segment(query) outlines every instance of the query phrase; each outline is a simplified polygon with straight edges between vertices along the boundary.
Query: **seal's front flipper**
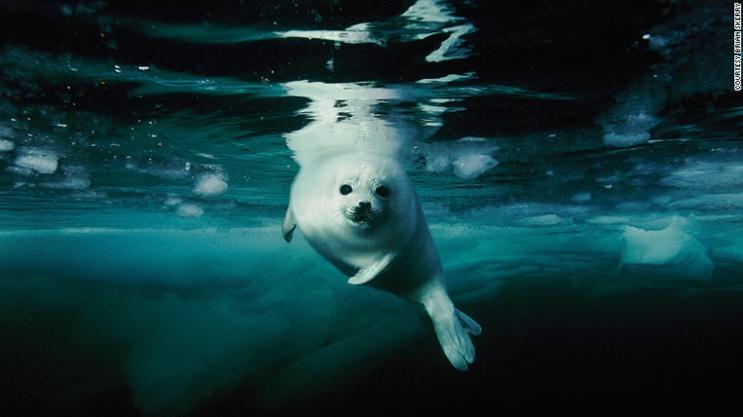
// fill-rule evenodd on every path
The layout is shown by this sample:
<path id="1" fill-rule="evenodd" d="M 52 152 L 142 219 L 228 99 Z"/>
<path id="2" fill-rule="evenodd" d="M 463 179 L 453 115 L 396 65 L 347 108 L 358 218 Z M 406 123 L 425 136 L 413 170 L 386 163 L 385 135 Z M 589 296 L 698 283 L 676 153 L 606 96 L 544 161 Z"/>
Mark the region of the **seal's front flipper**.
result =
<path id="1" fill-rule="evenodd" d="M 367 267 L 361 269 L 353 276 L 349 278 L 348 283 L 354 285 L 359 285 L 364 284 L 374 279 L 389 268 L 395 258 L 395 254 L 388 254 Z"/>
<path id="2" fill-rule="evenodd" d="M 293 237 L 293 233 L 296 228 L 296 224 L 292 210 L 291 203 L 286 212 L 284 221 L 282 227 L 282 233 L 284 238 L 287 243 L 291 241 Z"/>

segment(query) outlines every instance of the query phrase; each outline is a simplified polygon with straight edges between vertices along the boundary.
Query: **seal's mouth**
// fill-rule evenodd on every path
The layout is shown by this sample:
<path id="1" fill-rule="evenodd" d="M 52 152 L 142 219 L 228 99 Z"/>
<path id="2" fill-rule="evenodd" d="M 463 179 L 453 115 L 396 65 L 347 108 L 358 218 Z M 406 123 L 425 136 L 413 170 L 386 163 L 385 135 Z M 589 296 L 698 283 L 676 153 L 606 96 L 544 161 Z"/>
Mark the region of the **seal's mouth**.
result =
<path id="1" fill-rule="evenodd" d="M 354 207 L 346 211 L 345 215 L 351 223 L 361 226 L 369 226 L 375 219 L 377 217 L 375 212 L 370 207 L 362 208 Z"/>

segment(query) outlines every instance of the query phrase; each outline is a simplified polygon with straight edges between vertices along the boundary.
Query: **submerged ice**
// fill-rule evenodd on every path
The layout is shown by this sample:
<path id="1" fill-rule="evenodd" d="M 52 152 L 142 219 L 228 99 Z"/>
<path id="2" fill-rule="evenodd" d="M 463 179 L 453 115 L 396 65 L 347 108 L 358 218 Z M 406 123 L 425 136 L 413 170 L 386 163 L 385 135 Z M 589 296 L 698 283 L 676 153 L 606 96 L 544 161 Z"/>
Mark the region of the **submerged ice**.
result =
<path id="1" fill-rule="evenodd" d="M 623 231 L 624 243 L 621 260 L 622 266 L 630 269 L 641 270 L 645 268 L 645 273 L 652 279 L 663 277 L 680 279 L 681 278 L 707 281 L 712 275 L 714 266 L 707 254 L 707 248 L 684 230 L 684 222 L 682 218 L 674 217 L 668 226 L 660 230 L 647 230 L 630 226 L 624 226 Z"/>
<path id="2" fill-rule="evenodd" d="M 72 229 L 55 231 L 3 232 L 0 242 L 3 305 L 11 309 L 35 309 L 43 317 L 73 310 L 78 313 L 65 319 L 64 325 L 74 330 L 68 335 L 50 336 L 49 343 L 73 350 L 107 350 L 105 360 L 118 362 L 139 407 L 150 414 L 177 414 L 206 400 L 211 392 L 227 389 L 246 379 L 264 388 L 265 401 L 302 395 L 307 387 L 301 378 L 287 385 L 281 382 L 289 371 L 293 378 L 303 374 L 307 381 L 337 381 L 357 377 L 370 351 L 396 350 L 421 329 L 412 310 L 393 298 L 380 296 L 372 291 L 346 289 L 343 280 L 335 280 L 333 269 L 317 261 L 306 245 L 285 246 L 273 227 L 227 230 L 157 230 Z M 7 279 L 26 273 L 29 267 L 41 274 L 37 279 Z M 12 325 L 22 318 L 6 314 L 0 317 L 2 324 Z M 87 335 L 79 344 L 74 342 L 74 334 Z M 391 325 L 400 330 L 393 336 L 388 334 Z M 383 328 L 387 338 L 375 340 Z M 54 277 L 46 274 L 49 269 L 57 271 Z M 349 367 L 337 367 L 338 362 L 346 363 Z"/>

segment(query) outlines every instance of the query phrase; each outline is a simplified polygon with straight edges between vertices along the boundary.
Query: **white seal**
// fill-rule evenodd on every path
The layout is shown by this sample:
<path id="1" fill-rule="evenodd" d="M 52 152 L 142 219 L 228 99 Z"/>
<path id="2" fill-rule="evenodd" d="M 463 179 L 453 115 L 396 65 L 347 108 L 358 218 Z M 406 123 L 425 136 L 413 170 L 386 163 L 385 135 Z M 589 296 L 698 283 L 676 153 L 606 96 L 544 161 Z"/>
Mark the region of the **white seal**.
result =
<path id="1" fill-rule="evenodd" d="M 352 151 L 315 158 L 312 164 L 303 164 L 292 185 L 289 207 L 283 225 L 283 234 L 286 241 L 290 242 L 294 230 L 298 226 L 312 247 L 347 276 L 350 284 L 366 284 L 421 304 L 432 320 L 433 326 L 444 353 L 455 368 L 465 371 L 475 358 L 475 350 L 469 334 L 479 335 L 482 329 L 474 320 L 455 308 L 448 295 L 439 257 L 412 184 L 398 160 L 387 155 L 361 151 Z"/>

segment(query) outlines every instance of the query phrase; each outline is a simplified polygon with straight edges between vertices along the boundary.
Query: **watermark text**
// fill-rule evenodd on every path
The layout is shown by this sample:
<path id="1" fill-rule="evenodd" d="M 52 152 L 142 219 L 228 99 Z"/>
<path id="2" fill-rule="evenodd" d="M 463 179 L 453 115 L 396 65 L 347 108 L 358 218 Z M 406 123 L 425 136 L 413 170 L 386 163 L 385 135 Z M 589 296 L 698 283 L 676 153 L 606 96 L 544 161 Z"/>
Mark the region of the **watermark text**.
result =
<path id="1" fill-rule="evenodd" d="M 733 87 L 734 91 L 741 91 L 741 84 L 742 68 L 741 61 L 742 57 L 741 32 L 742 28 L 741 15 L 741 3 L 735 1 L 733 4 L 733 80 Z"/>

